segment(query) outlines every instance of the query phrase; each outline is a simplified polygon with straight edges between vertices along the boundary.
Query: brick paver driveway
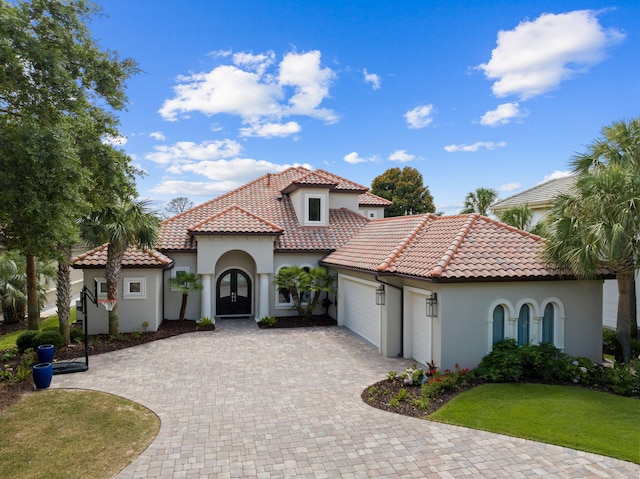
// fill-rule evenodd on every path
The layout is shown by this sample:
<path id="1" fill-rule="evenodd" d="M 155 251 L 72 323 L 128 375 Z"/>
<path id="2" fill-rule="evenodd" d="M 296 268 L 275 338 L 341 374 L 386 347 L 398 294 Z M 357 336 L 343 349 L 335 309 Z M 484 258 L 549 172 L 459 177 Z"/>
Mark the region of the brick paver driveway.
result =
<path id="1" fill-rule="evenodd" d="M 285 477 L 342 478 L 379 477 L 438 478 L 461 477 L 484 478 L 556 477 L 567 478 L 639 478 L 640 467 L 625 462 L 548 445 L 400 416 L 372 408 L 361 402 L 360 393 L 367 386 L 385 377 L 388 371 L 405 369 L 408 361 L 380 357 L 374 349 L 342 328 L 259 330 L 252 321 L 219 321 L 217 331 L 193 333 L 90 358 L 89 372 L 55 376 L 51 387 L 95 389 L 119 395 L 143 404 L 157 413 L 162 422 L 160 432 L 148 449 L 116 477 L 120 478 Z"/>

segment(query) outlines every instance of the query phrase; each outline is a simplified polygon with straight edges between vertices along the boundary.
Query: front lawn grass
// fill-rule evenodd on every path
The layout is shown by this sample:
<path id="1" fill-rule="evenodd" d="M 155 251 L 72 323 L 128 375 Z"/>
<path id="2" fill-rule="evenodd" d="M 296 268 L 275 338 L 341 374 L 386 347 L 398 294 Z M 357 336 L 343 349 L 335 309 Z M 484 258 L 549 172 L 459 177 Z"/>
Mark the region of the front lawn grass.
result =
<path id="1" fill-rule="evenodd" d="M 16 479 L 46 478 L 85 479 L 111 478 L 125 467 L 147 447 L 159 431 L 160 421 L 154 413 L 141 405 L 119 397 L 100 392 L 73 390 L 49 390 L 25 395 L 22 400 L 0 414 L 0 477 Z"/>
<path id="2" fill-rule="evenodd" d="M 26 324 L 25 328 L 14 332 L 3 335 L 0 335 L 0 351 L 12 348 L 16 346 L 16 341 L 19 335 L 25 331 L 26 331 Z M 40 330 L 51 328 L 59 329 L 59 320 L 57 314 L 43 319 L 40 323 Z M 70 324 L 75 321 L 76 310 L 73 307 L 70 314 Z"/>
<path id="3" fill-rule="evenodd" d="M 577 387 L 536 384 L 487 384 L 462 393 L 431 415 L 428 419 L 513 436 L 600 454 L 640 464 L 640 400 L 618 396 Z"/>

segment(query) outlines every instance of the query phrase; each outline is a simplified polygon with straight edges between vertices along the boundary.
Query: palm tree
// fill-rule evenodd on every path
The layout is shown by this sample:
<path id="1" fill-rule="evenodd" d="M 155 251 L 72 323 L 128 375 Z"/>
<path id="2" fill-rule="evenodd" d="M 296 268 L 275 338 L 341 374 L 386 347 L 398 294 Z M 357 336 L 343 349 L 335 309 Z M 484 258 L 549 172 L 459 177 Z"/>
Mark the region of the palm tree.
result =
<path id="1" fill-rule="evenodd" d="M 621 121 L 603 129 L 603 137 L 592 144 L 586 154 L 576 156 L 573 163 L 574 169 L 578 174 L 575 192 L 559 196 L 555 203 L 547 225 L 548 244 L 545 253 L 548 260 L 582 278 L 595 278 L 605 267 L 616 274 L 619 294 L 617 320 L 617 338 L 622 348 L 618 359 L 629 362 L 631 330 L 635 321 L 634 275 L 638 268 L 640 228 L 640 170 L 638 166 L 638 155 L 640 151 L 640 122 L 635 120 L 627 124 Z"/>
<path id="2" fill-rule="evenodd" d="M 27 262 L 26 257 L 15 251 L 6 251 L 0 255 L 0 305 L 2 309 L 5 323 L 18 323 L 24 320 L 27 301 L 27 278 L 26 274 Z M 38 273 L 36 277 L 36 291 L 38 314 L 45 303 L 47 286 L 54 276 L 54 266 L 36 260 L 36 265 Z"/>
<path id="3" fill-rule="evenodd" d="M 281 268 L 275 278 L 274 283 L 279 289 L 288 291 L 291 296 L 293 304 L 293 308 L 297 310 L 299 315 L 305 319 L 310 317 L 318 303 L 322 292 L 332 292 L 334 280 L 333 275 L 329 274 L 326 268 L 320 267 L 308 269 L 297 266 L 290 266 Z M 306 303 L 302 298 L 311 295 Z"/>
<path id="4" fill-rule="evenodd" d="M 527 203 L 526 205 L 512 207 L 498 213 L 498 217 L 501 222 L 522 230 L 529 231 L 533 216 L 533 212 Z"/>
<path id="5" fill-rule="evenodd" d="M 148 210 L 149 202 L 144 200 L 124 199 L 93 214 L 81 221 L 81 236 L 87 241 L 95 246 L 108 243 L 105 270 L 105 276 L 107 287 L 107 298 L 111 301 L 116 301 L 118 296 L 118 283 L 123 258 L 126 251 L 130 246 L 145 249 L 153 247 L 157 238 L 160 220 L 157 216 Z M 109 314 L 109 335 L 115 335 L 119 334 L 119 322 L 117 301 L 113 309 Z"/>
<path id="6" fill-rule="evenodd" d="M 464 207 L 461 213 L 465 214 L 470 213 L 478 213 L 484 216 L 488 216 L 488 210 L 490 206 L 496 199 L 498 195 L 495 190 L 488 188 L 481 187 L 472 192 L 468 193 L 465 199 Z"/>
<path id="7" fill-rule="evenodd" d="M 198 275 L 195 273 L 184 271 L 177 271 L 175 278 L 170 278 L 169 282 L 171 288 L 180 290 L 182 293 L 182 298 L 181 307 L 179 315 L 179 320 L 184 322 L 188 296 L 192 292 L 200 290 L 204 287 L 198 282 Z"/>

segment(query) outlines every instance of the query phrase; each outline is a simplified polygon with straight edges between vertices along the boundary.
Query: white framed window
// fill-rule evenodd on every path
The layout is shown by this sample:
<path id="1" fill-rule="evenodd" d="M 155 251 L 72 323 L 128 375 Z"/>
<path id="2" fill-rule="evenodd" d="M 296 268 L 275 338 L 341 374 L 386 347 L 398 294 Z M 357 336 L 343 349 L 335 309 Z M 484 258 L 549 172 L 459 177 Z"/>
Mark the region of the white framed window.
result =
<path id="1" fill-rule="evenodd" d="M 492 346 L 501 342 L 505 340 L 505 309 L 503 305 L 499 305 L 494 308 L 493 312 L 492 335 Z"/>
<path id="2" fill-rule="evenodd" d="M 124 289 L 123 298 L 128 299 L 142 299 L 146 298 L 146 278 L 142 277 L 124 277 Z"/>
<path id="3" fill-rule="evenodd" d="M 106 299 L 108 295 L 107 284 L 107 283 L 105 278 L 95 278 L 95 279 L 97 286 L 97 291 L 98 299 Z"/>
<path id="4" fill-rule="evenodd" d="M 317 195 L 309 194 L 305 196 L 305 223 L 316 224 L 320 224 L 324 223 L 323 213 L 324 205 L 324 195 Z"/>
<path id="5" fill-rule="evenodd" d="M 175 278 L 181 273 L 189 273 L 190 271 L 190 267 L 188 266 L 176 266 L 172 269 L 171 274 L 171 278 Z M 181 291 L 179 288 L 171 287 L 171 291 L 175 292 L 179 292 Z"/>

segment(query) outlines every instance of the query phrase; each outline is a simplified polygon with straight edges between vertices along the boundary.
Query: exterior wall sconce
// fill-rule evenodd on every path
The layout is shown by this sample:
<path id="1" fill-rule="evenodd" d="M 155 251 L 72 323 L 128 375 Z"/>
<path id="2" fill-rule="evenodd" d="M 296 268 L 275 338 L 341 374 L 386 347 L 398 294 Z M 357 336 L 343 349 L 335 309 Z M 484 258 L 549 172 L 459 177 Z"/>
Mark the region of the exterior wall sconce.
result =
<path id="1" fill-rule="evenodd" d="M 380 285 L 376 290 L 376 305 L 385 305 L 385 290 L 384 285 Z"/>
<path id="2" fill-rule="evenodd" d="M 430 318 L 436 317 L 438 313 L 438 301 L 436 292 L 432 292 L 426 299 L 426 316 Z"/>

